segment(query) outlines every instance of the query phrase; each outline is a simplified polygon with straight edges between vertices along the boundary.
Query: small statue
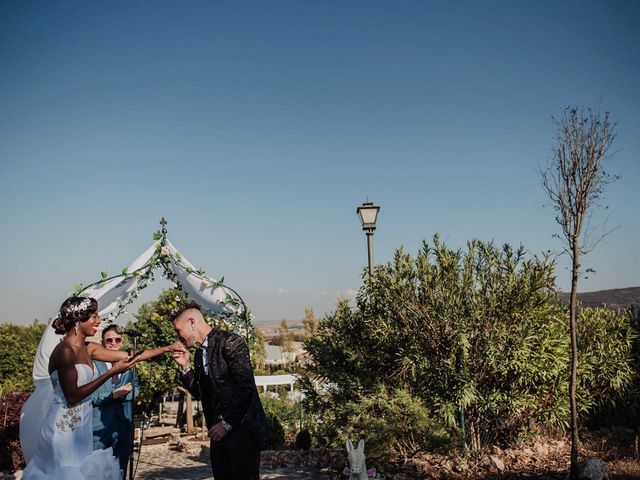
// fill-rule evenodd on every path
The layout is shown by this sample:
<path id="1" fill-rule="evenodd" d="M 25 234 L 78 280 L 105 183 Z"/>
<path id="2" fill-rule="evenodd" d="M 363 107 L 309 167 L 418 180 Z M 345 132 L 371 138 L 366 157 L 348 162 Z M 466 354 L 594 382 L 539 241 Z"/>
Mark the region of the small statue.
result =
<path id="1" fill-rule="evenodd" d="M 358 444 L 357 450 L 352 444 L 351 440 L 347 440 L 346 447 L 348 453 L 349 467 L 349 480 L 367 480 L 368 477 L 364 452 L 364 440 L 361 439 Z"/>

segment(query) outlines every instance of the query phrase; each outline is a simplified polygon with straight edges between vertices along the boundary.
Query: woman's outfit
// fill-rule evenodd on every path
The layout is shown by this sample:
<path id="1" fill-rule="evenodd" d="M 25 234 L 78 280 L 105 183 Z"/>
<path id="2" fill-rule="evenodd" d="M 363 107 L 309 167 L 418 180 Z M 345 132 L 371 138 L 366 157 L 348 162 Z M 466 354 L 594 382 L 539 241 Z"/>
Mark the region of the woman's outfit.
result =
<path id="1" fill-rule="evenodd" d="M 93 430 L 92 423 L 93 413 L 91 395 L 74 405 L 69 406 L 58 380 L 58 372 L 54 371 L 50 377 L 53 390 L 52 401 L 47 414 L 42 423 L 36 454 L 29 461 L 23 473 L 22 480 L 43 480 L 47 479 L 64 480 L 120 480 L 120 470 L 118 462 L 113 455 L 111 449 L 93 451 Z M 87 364 L 76 364 L 78 379 L 78 386 L 91 382 L 98 374 Z"/>

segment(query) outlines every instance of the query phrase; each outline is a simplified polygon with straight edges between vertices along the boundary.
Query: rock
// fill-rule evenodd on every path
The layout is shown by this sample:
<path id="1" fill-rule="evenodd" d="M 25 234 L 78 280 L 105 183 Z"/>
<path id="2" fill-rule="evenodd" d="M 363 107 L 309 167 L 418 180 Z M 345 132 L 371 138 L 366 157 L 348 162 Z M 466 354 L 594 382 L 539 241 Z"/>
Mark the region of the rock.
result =
<path id="1" fill-rule="evenodd" d="M 201 444 L 200 449 L 200 455 L 201 457 L 210 458 L 210 447 L 209 445 Z"/>
<path id="2" fill-rule="evenodd" d="M 175 443 L 176 449 L 180 452 L 190 455 L 198 454 L 199 446 L 185 438 L 178 438 Z"/>
<path id="3" fill-rule="evenodd" d="M 284 455 L 283 462 L 287 467 L 292 467 L 297 466 L 302 464 L 301 457 L 300 453 L 297 451 L 286 451 Z"/>
<path id="4" fill-rule="evenodd" d="M 501 472 L 504 471 L 505 467 L 504 462 L 499 458 L 495 456 L 491 455 L 489 458 L 491 467 L 496 469 Z"/>
<path id="5" fill-rule="evenodd" d="M 479 464 L 479 466 L 483 468 L 487 469 L 491 468 L 491 461 L 489 455 L 485 455 L 480 459 Z"/>
<path id="6" fill-rule="evenodd" d="M 546 455 L 549 453 L 549 449 L 547 445 L 544 445 L 539 442 L 535 442 L 534 445 L 534 449 L 537 454 L 542 455 Z"/>
<path id="7" fill-rule="evenodd" d="M 609 480 L 609 477 L 606 471 L 606 467 L 602 461 L 598 459 L 589 457 L 580 462 L 578 466 L 578 480 Z"/>
<path id="8" fill-rule="evenodd" d="M 288 467 L 310 467 L 318 469 L 328 468 L 338 470 L 342 470 L 346 464 L 346 460 L 345 456 L 341 450 L 331 450 L 324 448 L 317 448 L 305 451 L 297 450 L 290 451 L 284 450 L 280 451 L 272 450 L 265 450 L 261 451 L 260 465 L 264 468 L 270 469 Z"/>
<path id="9" fill-rule="evenodd" d="M 427 478 L 431 475 L 432 471 L 432 467 L 428 462 L 419 460 L 412 460 L 407 463 L 414 469 L 420 478 Z"/>
<path id="10" fill-rule="evenodd" d="M 453 471 L 459 473 L 463 472 L 467 470 L 467 465 L 463 463 L 456 463 L 453 468 Z M 504 464 L 503 467 L 504 469 Z"/>

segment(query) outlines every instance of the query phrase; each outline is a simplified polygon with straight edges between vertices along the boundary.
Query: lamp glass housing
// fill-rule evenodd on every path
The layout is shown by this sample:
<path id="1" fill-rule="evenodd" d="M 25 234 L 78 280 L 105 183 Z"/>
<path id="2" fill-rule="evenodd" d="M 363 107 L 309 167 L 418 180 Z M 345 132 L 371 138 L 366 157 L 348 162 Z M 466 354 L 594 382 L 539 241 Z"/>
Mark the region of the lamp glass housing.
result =
<path id="1" fill-rule="evenodd" d="M 377 217 L 380 207 L 375 205 L 371 202 L 366 202 L 360 207 L 358 207 L 357 212 L 360 218 L 362 225 L 363 230 L 374 230 L 376 227 L 376 223 Z"/>

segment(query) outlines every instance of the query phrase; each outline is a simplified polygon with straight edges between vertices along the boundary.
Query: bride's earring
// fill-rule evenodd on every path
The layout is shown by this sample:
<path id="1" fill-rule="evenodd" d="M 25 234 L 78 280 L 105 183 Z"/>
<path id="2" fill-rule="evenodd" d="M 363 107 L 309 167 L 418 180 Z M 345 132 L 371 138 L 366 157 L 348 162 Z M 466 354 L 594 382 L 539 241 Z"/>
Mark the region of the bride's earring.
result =
<path id="1" fill-rule="evenodd" d="M 77 336 L 78 333 L 78 322 L 75 322 L 74 327 L 74 329 Z"/>

